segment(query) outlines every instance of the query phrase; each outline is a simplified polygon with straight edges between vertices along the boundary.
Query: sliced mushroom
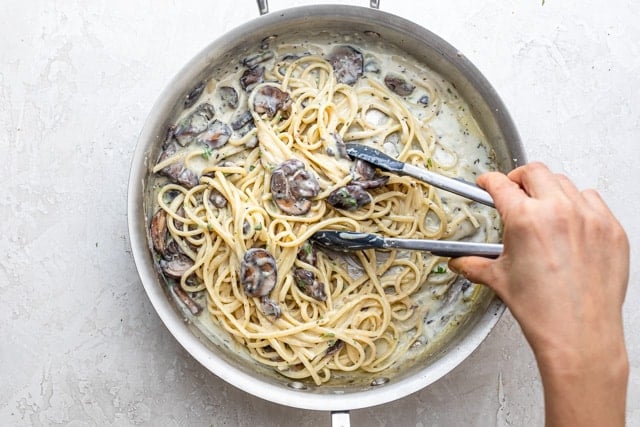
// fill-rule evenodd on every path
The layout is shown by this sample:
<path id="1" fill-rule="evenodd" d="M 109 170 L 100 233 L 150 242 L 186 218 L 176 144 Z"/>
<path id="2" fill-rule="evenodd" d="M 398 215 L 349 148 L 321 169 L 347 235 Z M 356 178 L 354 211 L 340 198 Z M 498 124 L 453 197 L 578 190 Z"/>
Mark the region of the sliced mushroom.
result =
<path id="1" fill-rule="evenodd" d="M 310 210 L 312 203 L 310 199 L 314 197 L 319 193 L 320 187 L 315 177 L 306 170 L 303 162 L 297 159 L 291 159 L 282 163 L 274 169 L 271 179 L 271 189 L 273 200 L 280 209 L 286 213 L 293 215 L 301 215 L 305 214 Z"/>
<path id="2" fill-rule="evenodd" d="M 295 283 L 302 292 L 311 297 L 319 301 L 325 301 L 327 297 L 325 291 L 325 287 L 323 283 L 319 282 L 313 272 L 302 268 L 296 268 L 294 271 L 294 275 Z"/>
<path id="3" fill-rule="evenodd" d="M 184 106 L 185 108 L 189 108 L 195 104 L 195 103 L 200 97 L 203 92 L 206 85 L 207 84 L 203 81 L 198 84 L 198 85 L 194 87 L 190 93 L 185 97 Z"/>
<path id="4" fill-rule="evenodd" d="M 391 75 L 387 75 L 384 79 L 385 85 L 392 91 L 397 94 L 401 96 L 407 96 L 411 94 L 414 90 L 415 86 L 408 82 L 404 78 L 397 76 Z"/>
<path id="5" fill-rule="evenodd" d="M 310 265 L 315 266 L 317 261 L 317 256 L 312 244 L 308 241 L 304 243 L 299 249 L 297 253 L 297 259 Z"/>
<path id="6" fill-rule="evenodd" d="M 371 203 L 372 199 L 371 195 L 361 186 L 357 184 L 349 184 L 346 186 L 338 189 L 332 192 L 327 198 L 327 202 L 337 209 L 340 209 L 352 211 Z"/>
<path id="7" fill-rule="evenodd" d="M 357 181 L 353 183 L 356 184 L 364 189 L 370 189 L 379 188 L 385 186 L 388 182 L 390 178 L 389 176 L 377 175 L 374 179 Z"/>
<path id="8" fill-rule="evenodd" d="M 252 228 L 250 223 L 246 220 L 244 220 L 242 230 L 243 236 L 249 236 L 252 231 Z"/>
<path id="9" fill-rule="evenodd" d="M 174 182 L 178 182 L 178 180 L 181 176 L 184 169 L 184 165 L 180 162 L 176 162 L 162 169 L 160 172 L 161 173 L 168 178 L 169 178 Z M 159 158 L 163 161 L 162 157 Z"/>
<path id="10" fill-rule="evenodd" d="M 470 282 L 464 277 L 458 274 L 448 286 L 449 286 L 446 292 L 442 297 L 442 306 L 445 307 L 451 306 L 453 304 L 460 298 L 463 291 L 463 286 L 466 290 L 470 286 L 466 283 Z"/>
<path id="11" fill-rule="evenodd" d="M 330 343 L 327 349 L 325 354 L 328 356 L 334 354 L 340 350 L 344 347 L 344 341 L 343 341 L 339 339 Z"/>
<path id="12" fill-rule="evenodd" d="M 259 141 L 258 137 L 256 135 L 252 135 L 245 143 L 244 146 L 247 148 L 254 148 L 258 145 Z"/>
<path id="13" fill-rule="evenodd" d="M 364 71 L 373 73 L 377 74 L 380 73 L 380 68 L 378 64 L 375 61 L 371 60 L 372 61 L 368 61 L 364 66 Z"/>
<path id="14" fill-rule="evenodd" d="M 374 178 L 375 174 L 375 168 L 368 162 L 364 161 L 360 159 L 355 160 L 354 173 L 355 180 L 370 180 Z"/>
<path id="15" fill-rule="evenodd" d="M 162 270 L 165 275 L 174 278 L 178 279 L 182 277 L 185 272 L 191 268 L 194 264 L 193 260 L 187 256 L 183 254 L 178 254 L 169 259 L 162 259 L 159 263 Z"/>
<path id="16" fill-rule="evenodd" d="M 277 35 L 271 35 L 262 39 L 261 44 L 261 49 L 265 50 L 269 48 L 271 42 L 277 39 Z"/>
<path id="17" fill-rule="evenodd" d="M 256 94 L 253 101 L 253 110 L 259 114 L 266 113 L 271 119 L 279 111 L 285 111 L 289 109 L 292 103 L 291 96 L 287 93 L 275 86 L 267 85 L 260 88 Z"/>
<path id="18" fill-rule="evenodd" d="M 261 297 L 261 308 L 262 312 L 266 315 L 271 316 L 278 320 L 281 314 L 281 310 L 277 303 L 266 296 Z"/>
<path id="19" fill-rule="evenodd" d="M 166 222 L 166 213 L 163 209 L 159 209 L 154 215 L 151 222 L 150 231 L 152 243 L 154 248 L 160 255 L 164 255 L 166 248 L 167 227 Z"/>
<path id="20" fill-rule="evenodd" d="M 199 184 L 199 178 L 197 174 L 191 170 L 184 167 L 177 179 L 177 182 L 182 185 L 186 188 L 192 188 Z"/>
<path id="21" fill-rule="evenodd" d="M 190 311 L 194 315 L 199 315 L 203 310 L 201 306 L 195 301 L 181 288 L 179 284 L 175 284 L 173 288 L 175 294 L 181 301 Z"/>
<path id="22" fill-rule="evenodd" d="M 289 187 L 292 195 L 297 198 L 305 198 L 309 199 L 315 197 L 319 192 L 319 185 L 316 179 L 305 168 L 294 172 L 289 181 Z"/>
<path id="23" fill-rule="evenodd" d="M 282 57 L 282 61 L 294 61 L 303 57 L 303 55 L 288 53 L 290 54 L 286 54 Z M 309 55 L 311 54 L 307 52 L 304 56 Z"/>
<path id="24" fill-rule="evenodd" d="M 185 218 L 186 214 L 183 206 L 180 206 L 176 212 L 177 216 L 181 218 Z M 173 218 L 175 228 L 178 229 L 184 229 L 184 225 L 185 225 L 182 221 L 174 219 Z"/>
<path id="25" fill-rule="evenodd" d="M 214 120 L 208 127 L 206 131 L 197 136 L 197 142 L 202 143 L 207 145 L 213 149 L 219 148 L 225 145 L 229 140 L 232 133 L 232 129 L 226 124 L 218 120 Z"/>
<path id="26" fill-rule="evenodd" d="M 239 130 L 243 128 L 245 126 L 250 123 L 253 123 L 253 118 L 252 114 L 248 111 L 245 111 L 245 112 L 238 116 L 231 122 L 231 126 L 233 130 Z"/>
<path id="27" fill-rule="evenodd" d="M 182 172 L 183 166 L 182 162 L 178 161 L 171 164 L 162 169 L 161 173 L 177 182 L 177 178 L 180 174 Z M 172 157 L 177 153 L 178 149 L 175 143 L 173 142 L 165 146 L 158 159 L 158 163 L 161 163 L 168 159 Z"/>
<path id="28" fill-rule="evenodd" d="M 191 188 L 195 186 L 199 183 L 199 178 L 196 173 L 184 167 L 184 164 L 180 159 L 160 170 L 160 173 L 168 177 L 173 182 L 180 184 L 187 188 Z M 170 158 L 176 154 L 177 150 L 175 143 L 170 143 L 165 149 L 160 156 L 158 163 L 162 162 Z"/>
<path id="29" fill-rule="evenodd" d="M 336 78 L 339 83 L 343 83 L 349 85 L 354 85 L 359 77 L 363 75 L 363 57 L 362 53 L 350 46 L 338 46 L 333 49 L 328 58 L 328 60 L 333 67 Z"/>
<path id="30" fill-rule="evenodd" d="M 265 67 L 261 66 L 256 66 L 246 70 L 241 77 L 240 81 L 242 88 L 246 91 L 250 91 L 257 85 L 264 81 L 264 77 Z"/>
<path id="31" fill-rule="evenodd" d="M 216 208 L 221 209 L 227 206 L 227 200 L 220 191 L 216 190 L 217 189 L 212 189 L 209 195 L 209 200 Z"/>
<path id="32" fill-rule="evenodd" d="M 177 124 L 174 134 L 175 138 L 181 146 L 185 146 L 192 142 L 195 137 L 206 130 L 207 130 L 209 123 L 213 118 L 215 114 L 214 107 L 208 103 L 202 103 L 189 115 Z"/>
<path id="33" fill-rule="evenodd" d="M 251 248 L 245 254 L 241 263 L 240 276 L 240 281 L 245 293 L 251 297 L 260 297 L 267 296 L 275 286 L 277 281 L 277 266 L 274 258 L 267 250 L 260 248 Z"/>
<path id="34" fill-rule="evenodd" d="M 250 57 L 244 58 L 241 63 L 248 68 L 252 68 L 261 63 L 269 60 L 274 57 L 274 53 L 269 50 L 261 52 Z"/>
<path id="35" fill-rule="evenodd" d="M 169 239 L 168 243 L 166 244 L 166 248 L 163 254 L 163 258 L 166 260 L 170 260 L 176 256 L 180 255 L 184 255 L 184 254 L 178 243 L 173 239 Z M 181 228 L 179 227 L 176 225 L 177 228 Z"/>
<path id="36" fill-rule="evenodd" d="M 340 135 L 336 132 L 337 133 L 331 133 L 334 138 L 336 144 L 336 148 L 338 155 L 339 158 L 348 159 L 350 158 L 348 154 L 346 149 L 346 145 Z"/>
<path id="37" fill-rule="evenodd" d="M 389 180 L 389 176 L 377 175 L 375 169 L 371 164 L 360 159 L 356 159 L 352 173 L 354 177 L 352 184 L 358 185 L 365 189 L 379 188 L 387 184 Z"/>
<path id="38" fill-rule="evenodd" d="M 235 88 L 228 86 L 221 86 L 218 90 L 218 94 L 223 103 L 223 105 L 230 108 L 235 110 L 238 106 L 239 101 L 239 97 L 238 93 Z"/>

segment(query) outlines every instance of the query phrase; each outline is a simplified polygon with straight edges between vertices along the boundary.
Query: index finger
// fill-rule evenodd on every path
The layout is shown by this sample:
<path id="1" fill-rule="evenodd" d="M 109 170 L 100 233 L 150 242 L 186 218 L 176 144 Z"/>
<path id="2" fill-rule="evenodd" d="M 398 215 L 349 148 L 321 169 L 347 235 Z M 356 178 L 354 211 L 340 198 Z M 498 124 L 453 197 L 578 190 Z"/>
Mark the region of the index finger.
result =
<path id="1" fill-rule="evenodd" d="M 487 172 L 478 177 L 477 181 L 478 185 L 485 189 L 492 197 L 497 210 L 502 215 L 507 211 L 515 204 L 519 203 L 524 199 L 529 197 L 519 184 L 510 179 L 507 175 L 499 172 Z"/>
<path id="2" fill-rule="evenodd" d="M 554 173 L 550 171 L 548 167 L 542 163 L 538 162 L 535 162 L 519 167 L 509 172 L 508 177 L 519 185 L 529 195 L 534 198 L 542 199 L 551 197 L 555 197 L 559 195 L 566 195 L 559 181 Z"/>

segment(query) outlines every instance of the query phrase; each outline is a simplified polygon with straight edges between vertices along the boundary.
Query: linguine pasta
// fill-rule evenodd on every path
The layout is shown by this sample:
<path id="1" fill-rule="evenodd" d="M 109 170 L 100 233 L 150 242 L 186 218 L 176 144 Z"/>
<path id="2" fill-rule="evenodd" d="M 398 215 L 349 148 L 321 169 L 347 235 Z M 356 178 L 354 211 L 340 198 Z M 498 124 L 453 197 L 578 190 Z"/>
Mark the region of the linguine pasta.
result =
<path id="1" fill-rule="evenodd" d="M 457 277 L 446 268 L 446 259 L 415 251 L 366 251 L 343 253 L 317 248 L 308 241 L 317 230 L 330 229 L 370 232 L 392 237 L 497 241 L 499 232 L 498 218 L 490 209 L 446 193 L 408 177 L 375 172 L 384 185 L 365 189 L 370 202 L 342 209 L 327 202 L 333 192 L 359 181 L 354 162 L 340 152 L 343 142 L 367 143 L 407 163 L 472 180 L 475 174 L 494 167 L 482 135 L 453 87 L 431 71 L 392 54 L 386 56 L 366 47 L 357 47 L 378 69 L 365 70 L 355 83 L 340 82 L 334 65 L 328 58 L 330 47 L 314 46 L 309 54 L 288 57 L 286 43 L 269 50 L 273 54 L 258 65 L 264 67 L 262 81 L 245 90 L 237 87 L 238 71 L 208 82 L 201 95 L 214 105 L 216 119 L 231 121 L 244 107 L 250 114 L 251 124 L 240 131 L 234 130 L 222 147 L 194 141 L 162 156 L 152 171 L 158 175 L 156 199 L 167 233 L 160 244 L 163 258 L 179 257 L 185 261 L 181 275 L 165 272 L 186 295 L 206 295 L 206 314 L 243 346 L 254 359 L 291 379 L 310 379 L 319 385 L 328 382 L 333 376 L 355 371 L 377 373 L 389 368 L 418 347 L 428 346 L 469 311 L 480 288 L 467 282 L 454 296 L 450 289 Z M 300 160 L 319 187 L 305 214 L 286 213 L 275 200 L 271 177 L 281 164 L 292 159 Z M 251 248 L 263 248 L 274 258 L 278 276 L 266 299 L 261 295 L 249 295 L 243 286 L 242 262 Z M 288 96 L 286 103 L 271 111 L 255 107 L 257 98 L 275 88 Z M 176 164 L 198 177 L 192 185 L 159 176 Z M 297 269 L 313 279 L 324 299 L 310 294 L 296 274 Z M 413 89 L 410 96 L 385 81 L 385 68 Z M 240 99 L 226 106 L 221 101 L 222 87 L 235 87 Z M 480 146 L 471 158 L 459 147 L 471 144 Z M 163 245 L 169 241 L 174 247 L 169 257 Z M 193 106 L 182 115 L 182 120 L 198 108 Z"/>

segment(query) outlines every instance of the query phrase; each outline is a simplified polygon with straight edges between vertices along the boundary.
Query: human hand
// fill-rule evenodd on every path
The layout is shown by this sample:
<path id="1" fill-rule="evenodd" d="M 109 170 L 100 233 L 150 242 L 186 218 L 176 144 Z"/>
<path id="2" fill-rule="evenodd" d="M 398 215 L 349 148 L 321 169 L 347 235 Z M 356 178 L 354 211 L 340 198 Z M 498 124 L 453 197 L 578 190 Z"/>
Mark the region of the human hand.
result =
<path id="1" fill-rule="evenodd" d="M 544 385 L 548 424 L 563 420 L 579 426 L 576 410 L 588 416 L 590 425 L 602 425 L 595 421 L 603 412 L 608 416 L 607 425 L 618 418 L 612 417 L 612 410 L 624 420 L 624 406 L 628 368 L 622 325 L 622 308 L 629 275 L 629 244 L 624 230 L 595 190 L 579 191 L 567 177 L 553 173 L 541 163 L 533 163 L 514 170 L 507 175 L 495 172 L 480 176 L 477 183 L 491 194 L 503 221 L 503 254 L 495 260 L 473 257 L 451 259 L 450 266 L 471 280 L 491 287 L 509 308 L 521 327 L 536 356 Z M 561 401 L 564 408 L 557 408 Z"/>

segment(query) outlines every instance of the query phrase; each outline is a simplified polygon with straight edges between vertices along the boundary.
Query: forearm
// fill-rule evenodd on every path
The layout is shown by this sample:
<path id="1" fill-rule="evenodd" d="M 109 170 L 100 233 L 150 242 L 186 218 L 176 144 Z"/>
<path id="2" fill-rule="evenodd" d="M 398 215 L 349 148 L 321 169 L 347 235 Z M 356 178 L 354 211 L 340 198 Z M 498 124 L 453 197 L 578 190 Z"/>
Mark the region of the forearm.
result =
<path id="1" fill-rule="evenodd" d="M 625 409 L 629 364 L 623 340 L 609 348 L 594 349 L 583 354 L 570 354 L 558 355 L 554 360 L 547 356 L 537 355 L 545 396 L 546 425 L 550 427 L 559 426 L 623 426 L 625 422 Z"/>

